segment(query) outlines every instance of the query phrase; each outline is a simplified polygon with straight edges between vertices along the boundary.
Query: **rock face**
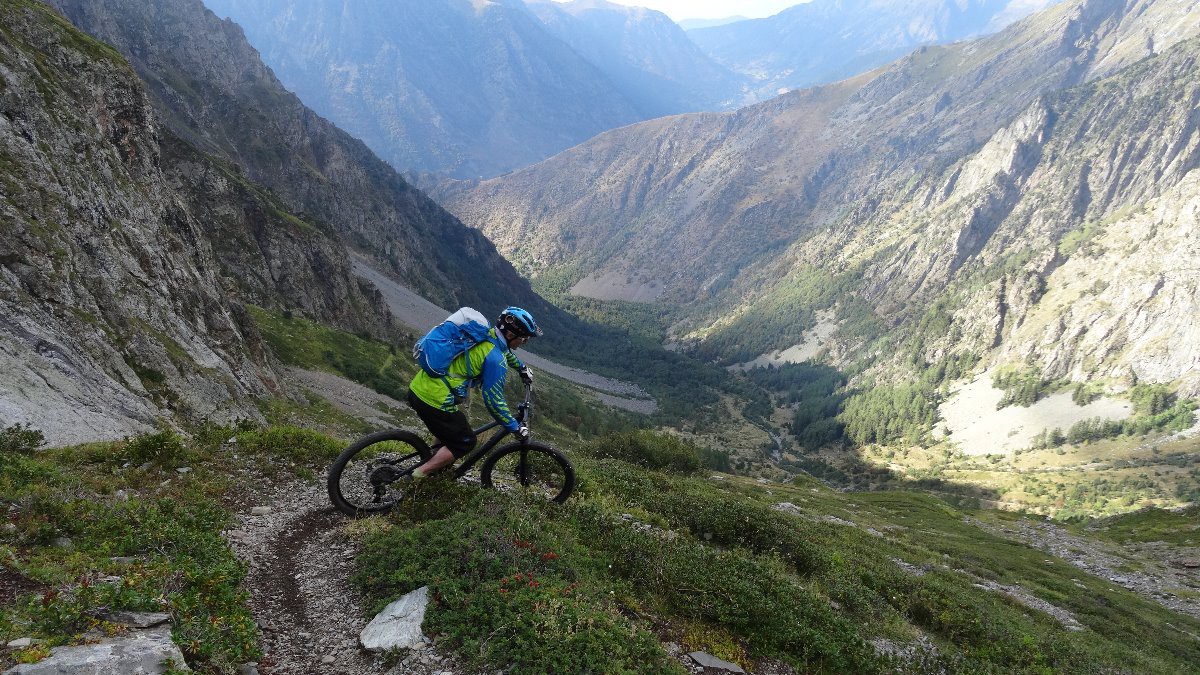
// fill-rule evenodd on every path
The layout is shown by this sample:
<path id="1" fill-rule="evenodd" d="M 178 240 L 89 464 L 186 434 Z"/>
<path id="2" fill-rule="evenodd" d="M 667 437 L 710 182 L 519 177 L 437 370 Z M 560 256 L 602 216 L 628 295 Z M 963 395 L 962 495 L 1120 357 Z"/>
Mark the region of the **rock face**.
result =
<path id="1" fill-rule="evenodd" d="M 505 253 L 534 273 L 569 269 L 581 279 L 620 275 L 631 289 L 659 282 L 663 300 L 676 305 L 676 338 L 696 342 L 710 356 L 735 362 L 800 343 L 820 309 L 836 306 L 843 326 L 832 338 L 828 352 L 835 362 L 877 358 L 858 349 L 886 332 L 931 363 L 953 353 L 1032 361 L 1049 377 L 1106 378 L 1123 374 L 1155 381 L 1183 380 L 1185 392 L 1200 393 L 1193 355 L 1186 348 L 1168 356 L 1162 336 L 1194 334 L 1195 281 L 1187 182 L 1198 164 L 1197 63 L 1200 5 L 1195 2 L 1077 0 L 1036 14 L 993 37 L 920 51 L 880 71 L 822 88 L 796 92 L 735 113 L 679 116 L 618 129 L 528 169 L 483 183 L 447 187 L 439 195 L 454 213 L 487 232 Z M 1107 247 L 1107 265 L 1143 250 L 1155 257 L 1145 275 L 1131 269 L 1118 278 L 1097 266 L 1102 232 L 1126 244 Z M 1083 275 L 1096 300 L 1065 313 L 1057 309 L 1082 293 Z"/>
<path id="2" fill-rule="evenodd" d="M 127 638 L 106 639 L 96 644 L 53 648 L 50 656 L 37 663 L 19 665 L 5 672 L 5 675 L 55 675 L 61 673 L 71 673 L 75 675 L 111 675 L 138 674 L 149 675 L 168 672 L 166 664 L 170 662 L 176 671 L 188 669 L 181 651 L 172 641 L 169 627 L 148 631 L 140 631 Z"/>
<path id="3" fill-rule="evenodd" d="M 51 442 L 110 437 L 149 427 L 161 407 L 212 417 L 255 416 L 247 397 L 264 393 L 273 377 L 241 320 L 238 307 L 229 303 L 220 267 L 201 224 L 194 219 L 164 173 L 161 133 L 143 88 L 118 53 L 83 36 L 45 7 L 30 3 L 5 13 L 5 29 L 20 37 L 0 45 L 6 87 L 0 97 L 0 175 L 4 186 L 0 207 L 0 362 L 8 376 L 0 382 L 0 421 L 26 422 L 44 430 Z"/>
<path id="4" fill-rule="evenodd" d="M 428 587 L 421 587 L 391 603 L 380 612 L 363 630 L 360 636 L 360 642 L 364 648 L 373 651 L 383 651 L 395 649 L 408 649 L 425 641 L 421 628 L 428 600 Z"/>
<path id="5" fill-rule="evenodd" d="M 518 301 L 532 307 L 546 308 L 485 237 L 464 226 L 401 177 L 359 141 L 309 109 L 277 80 L 235 23 L 220 20 L 198 0 L 166 0 L 150 3 L 133 0 L 50 0 L 74 25 L 117 48 L 141 77 L 164 125 L 193 147 L 236 166 L 247 182 L 268 188 L 278 199 L 276 206 L 341 239 L 343 243 L 371 257 L 404 284 L 443 306 L 503 307 Z M 258 253 L 240 241 L 220 253 L 241 258 Z M 329 272 L 340 272 L 344 256 L 325 256 Z M 243 7 L 266 9 L 271 3 L 252 3 Z"/>
<path id="6" fill-rule="evenodd" d="M 481 234 L 468 229 L 404 181 L 363 146 L 305 108 L 279 85 L 235 27 L 188 0 L 149 3 L 64 0 L 55 4 L 67 17 L 117 45 L 118 50 L 86 36 L 44 4 L 5 0 L 1 22 L 8 39 L 0 47 L 0 366 L 0 427 L 22 422 L 43 430 L 52 445 L 113 438 L 152 429 L 161 418 L 224 421 L 259 417 L 256 401 L 277 390 L 277 378 L 245 304 L 289 310 L 343 329 L 389 338 L 396 329 L 379 291 L 355 278 L 347 244 L 353 245 L 405 282 L 452 307 L 462 301 L 489 308 L 519 302 L 540 310 L 546 307 Z"/>

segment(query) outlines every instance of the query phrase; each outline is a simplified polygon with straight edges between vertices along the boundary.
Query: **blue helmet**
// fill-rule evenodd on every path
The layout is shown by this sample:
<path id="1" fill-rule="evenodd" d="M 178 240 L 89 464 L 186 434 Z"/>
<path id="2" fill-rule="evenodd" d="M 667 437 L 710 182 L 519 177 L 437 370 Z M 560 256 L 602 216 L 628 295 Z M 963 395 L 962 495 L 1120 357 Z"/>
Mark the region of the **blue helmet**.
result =
<path id="1" fill-rule="evenodd" d="M 499 316 L 496 327 L 508 330 L 508 331 L 518 337 L 537 337 L 542 335 L 542 331 L 537 325 L 532 315 L 527 311 L 518 307 L 507 307 Z"/>

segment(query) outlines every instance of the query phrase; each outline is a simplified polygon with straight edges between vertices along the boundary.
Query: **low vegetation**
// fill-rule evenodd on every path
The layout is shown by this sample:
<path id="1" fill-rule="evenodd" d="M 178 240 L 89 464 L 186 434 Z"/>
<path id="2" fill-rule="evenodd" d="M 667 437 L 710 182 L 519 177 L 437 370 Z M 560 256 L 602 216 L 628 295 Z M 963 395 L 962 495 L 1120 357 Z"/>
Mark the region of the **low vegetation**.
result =
<path id="1" fill-rule="evenodd" d="M 615 459 L 581 460 L 581 493 L 559 509 L 449 483 L 407 505 L 389 524 L 368 536 L 356 580 L 379 605 L 426 584 L 435 597 L 426 624 L 447 635 L 460 656 L 521 673 L 599 670 L 605 672 L 679 672 L 659 645 L 668 641 L 751 666 L 765 659 L 779 659 L 804 672 L 1094 672 L 1116 667 L 1145 672 L 1194 672 L 1198 647 L 1187 636 L 1145 644 L 1165 623 L 1199 625 L 1037 551 L 992 536 L 964 522 L 965 513 L 933 498 L 901 492 L 840 495 L 809 481 L 764 486 L 729 477 L 718 480 L 675 472 L 650 471 Z M 1048 601 L 1086 627 L 1079 631 L 993 587 L 1013 588 Z M 581 625 L 593 626 L 586 641 L 578 632 Z"/>
<path id="2" fill-rule="evenodd" d="M 28 429 L 10 429 L 0 434 L 4 441 L 0 459 L 0 506 L 6 509 L 4 529 L 0 535 L 0 574 L 16 580 L 27 592 L 3 599 L 0 609 L 0 640 L 31 636 L 44 642 L 11 656 L 17 661 L 32 661 L 46 655 L 49 647 L 87 640 L 89 636 L 118 634 L 122 628 L 104 620 L 104 612 L 124 610 L 166 612 L 174 618 L 174 638 L 190 662 L 203 671 L 226 672 L 259 656 L 257 629 L 239 584 L 246 571 L 220 535 L 232 517 L 220 500 L 228 488 L 227 477 L 214 475 L 203 481 L 177 471 L 184 462 L 213 460 L 214 447 L 187 441 L 168 431 L 122 441 L 40 451 Z"/>
<path id="3" fill-rule="evenodd" d="M 249 307 L 250 312 L 272 351 L 282 361 L 290 365 L 336 373 L 396 399 L 402 401 L 417 367 L 414 360 L 395 346 L 361 335 L 356 335 L 322 325 L 287 312 L 278 313 L 255 307 Z"/>
<path id="4" fill-rule="evenodd" d="M 1033 549 L 994 537 L 968 523 L 969 518 L 1015 517 L 956 509 L 937 499 L 909 492 L 837 493 L 809 479 L 769 484 L 703 471 L 703 450 L 670 437 L 624 432 L 567 448 L 580 472 L 579 492 L 561 508 L 438 478 L 377 526 L 355 530 L 362 539 L 355 579 L 378 609 L 399 595 L 428 584 L 433 592 L 424 630 L 465 661 L 515 672 L 685 672 L 663 645 L 702 650 L 751 668 L 778 659 L 803 672 L 1090 672 L 1118 668 L 1150 673 L 1196 672 L 1200 648 L 1186 633 L 1200 633 L 1200 622 L 1175 614 Z M 0 534 L 0 573 L 23 580 L 25 591 L 0 600 L 0 641 L 32 635 L 56 646 L 86 639 L 89 630 L 115 630 L 98 617 L 95 609 L 156 609 L 174 616 L 176 640 L 200 672 L 229 672 L 238 663 L 257 659 L 258 634 L 238 584 L 245 572 L 220 536 L 246 493 L 272 471 L 307 477 L 321 473 L 343 442 L 304 429 L 243 424 L 232 427 L 205 426 L 188 437 L 165 431 L 111 443 L 43 450 L 37 431 L 17 427 L 0 434 L 0 495 L 10 523 Z M 994 588 L 1017 588 L 1071 614 L 1085 629 L 1070 630 L 1052 616 Z M 1153 528 L 1179 532 L 1179 545 L 1190 545 L 1189 522 L 1169 515 Z M 1105 520 L 1104 537 L 1134 537 L 1139 525 Z M 43 655 L 35 649 L 14 657 L 33 661 Z"/>

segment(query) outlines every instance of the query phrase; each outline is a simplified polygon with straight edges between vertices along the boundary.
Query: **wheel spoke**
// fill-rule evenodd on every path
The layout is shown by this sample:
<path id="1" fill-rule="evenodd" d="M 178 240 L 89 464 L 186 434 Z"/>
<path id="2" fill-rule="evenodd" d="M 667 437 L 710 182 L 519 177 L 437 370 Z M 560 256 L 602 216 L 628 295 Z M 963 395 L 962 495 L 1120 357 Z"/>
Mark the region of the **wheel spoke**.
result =
<path id="1" fill-rule="evenodd" d="M 483 485 L 503 491 L 517 491 L 555 501 L 563 501 L 570 493 L 574 484 L 574 473 L 566 460 L 542 447 L 534 445 L 530 447 L 516 446 L 500 450 L 488 460 L 483 471 Z"/>
<path id="2" fill-rule="evenodd" d="M 407 482 L 403 478 L 423 462 L 421 452 L 410 443 L 400 440 L 381 440 L 365 445 L 348 457 L 340 457 L 332 470 L 329 482 L 330 496 L 336 506 L 347 513 L 380 512 L 388 510 L 403 498 Z"/>

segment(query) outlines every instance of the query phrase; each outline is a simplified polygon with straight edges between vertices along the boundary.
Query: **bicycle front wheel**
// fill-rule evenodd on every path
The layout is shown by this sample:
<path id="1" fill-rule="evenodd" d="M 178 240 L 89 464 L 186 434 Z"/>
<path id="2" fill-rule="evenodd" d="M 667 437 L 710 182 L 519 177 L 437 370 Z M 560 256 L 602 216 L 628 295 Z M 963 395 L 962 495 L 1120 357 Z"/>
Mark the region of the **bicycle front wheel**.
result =
<path id="1" fill-rule="evenodd" d="M 515 442 L 501 447 L 489 454 L 481 469 L 481 482 L 484 487 L 508 491 L 516 491 L 541 496 L 552 502 L 563 503 L 571 494 L 575 486 L 575 471 L 569 460 L 555 448 L 536 442 L 523 443 Z"/>
<path id="2" fill-rule="evenodd" d="M 420 436 L 412 432 L 400 429 L 379 432 L 363 437 L 345 449 L 334 462 L 329 472 L 327 483 L 330 500 L 335 507 L 344 514 L 355 516 L 386 512 L 402 499 L 404 494 L 400 488 L 409 483 L 411 471 L 429 459 L 432 453 Z"/>

